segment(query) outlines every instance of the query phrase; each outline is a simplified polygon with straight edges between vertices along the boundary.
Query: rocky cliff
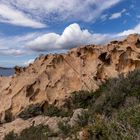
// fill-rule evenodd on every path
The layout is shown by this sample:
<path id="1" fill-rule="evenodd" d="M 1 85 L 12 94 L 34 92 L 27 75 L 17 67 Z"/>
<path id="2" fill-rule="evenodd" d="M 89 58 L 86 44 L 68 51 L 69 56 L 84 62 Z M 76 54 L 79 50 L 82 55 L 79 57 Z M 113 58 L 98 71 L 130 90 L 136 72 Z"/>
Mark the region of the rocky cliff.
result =
<path id="1" fill-rule="evenodd" d="M 34 104 L 38 104 L 43 105 L 47 103 L 49 104 L 53 104 L 57 106 L 61 106 L 66 98 L 69 97 L 72 92 L 82 90 L 96 90 L 102 82 L 106 81 L 109 78 L 116 77 L 120 74 L 126 74 L 130 71 L 140 68 L 140 36 L 136 34 L 132 35 L 129 35 L 125 40 L 121 41 L 113 41 L 106 45 L 101 46 L 93 45 L 82 46 L 78 48 L 71 49 L 65 54 L 56 54 L 42 55 L 35 60 L 34 63 L 25 68 L 16 67 L 16 75 L 9 77 L 0 77 L 0 122 L 3 124 L 7 122 L 9 114 L 11 114 L 10 122 L 11 121 L 17 120 L 20 113 L 28 106 Z M 4 131 L 3 129 L 0 131 Z"/>

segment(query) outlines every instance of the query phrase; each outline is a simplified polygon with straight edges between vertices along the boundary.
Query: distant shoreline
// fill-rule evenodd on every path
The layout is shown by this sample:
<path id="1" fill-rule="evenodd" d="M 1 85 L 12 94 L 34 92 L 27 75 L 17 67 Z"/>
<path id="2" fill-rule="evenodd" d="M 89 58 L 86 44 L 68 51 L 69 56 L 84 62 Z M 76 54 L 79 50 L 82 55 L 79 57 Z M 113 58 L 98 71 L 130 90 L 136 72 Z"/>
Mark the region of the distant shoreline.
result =
<path id="1" fill-rule="evenodd" d="M 0 75 L 3 76 L 9 76 L 14 75 L 15 71 L 14 68 L 8 68 L 0 67 Z"/>
<path id="2" fill-rule="evenodd" d="M 10 68 L 6 67 L 0 67 L 0 69 L 15 69 L 10 67 L 8 67 Z"/>

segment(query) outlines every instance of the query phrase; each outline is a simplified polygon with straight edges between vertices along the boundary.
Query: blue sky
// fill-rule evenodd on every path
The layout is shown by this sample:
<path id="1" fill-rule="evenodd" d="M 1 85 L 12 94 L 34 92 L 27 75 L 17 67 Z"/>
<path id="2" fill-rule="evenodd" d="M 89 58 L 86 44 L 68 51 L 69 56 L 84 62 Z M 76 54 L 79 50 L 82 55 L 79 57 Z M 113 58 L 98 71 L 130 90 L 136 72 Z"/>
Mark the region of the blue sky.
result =
<path id="1" fill-rule="evenodd" d="M 140 0 L 75 0 L 30 0 L 0 0 L 0 66 L 7 67 L 12 67 L 16 65 L 24 66 L 31 62 L 40 54 L 55 53 L 59 53 L 64 52 L 69 49 L 75 47 L 82 45 L 89 44 L 101 44 L 114 39 L 118 39 L 133 33 L 140 33 Z"/>

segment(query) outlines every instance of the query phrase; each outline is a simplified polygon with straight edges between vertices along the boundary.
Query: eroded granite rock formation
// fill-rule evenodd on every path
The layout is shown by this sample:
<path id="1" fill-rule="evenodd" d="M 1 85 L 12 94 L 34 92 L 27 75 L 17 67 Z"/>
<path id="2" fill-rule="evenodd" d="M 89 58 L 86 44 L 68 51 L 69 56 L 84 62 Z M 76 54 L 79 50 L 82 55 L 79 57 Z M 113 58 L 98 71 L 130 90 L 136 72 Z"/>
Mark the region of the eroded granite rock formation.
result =
<path id="1" fill-rule="evenodd" d="M 80 90 L 96 90 L 100 84 L 109 78 L 113 77 L 117 77 L 121 73 L 125 74 L 136 69 L 140 68 L 140 36 L 136 34 L 128 36 L 124 41 L 113 41 L 106 45 L 102 46 L 91 45 L 83 46 L 76 48 L 72 49 L 65 54 L 55 54 L 43 55 L 37 58 L 34 63 L 23 69 L 16 67 L 16 75 L 9 77 L 1 77 L 0 80 L 0 122 L 3 123 L 17 119 L 20 112 L 22 112 L 28 105 L 35 104 L 52 103 L 59 106 L 63 104 L 64 99 L 68 97 L 72 92 Z"/>

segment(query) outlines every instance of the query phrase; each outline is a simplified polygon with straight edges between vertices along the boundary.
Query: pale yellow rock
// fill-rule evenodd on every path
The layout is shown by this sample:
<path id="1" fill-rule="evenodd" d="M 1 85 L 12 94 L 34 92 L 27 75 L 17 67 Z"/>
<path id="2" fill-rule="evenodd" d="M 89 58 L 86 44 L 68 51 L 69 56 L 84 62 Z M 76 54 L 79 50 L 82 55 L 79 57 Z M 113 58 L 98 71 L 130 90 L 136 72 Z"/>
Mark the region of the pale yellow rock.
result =
<path id="1" fill-rule="evenodd" d="M 32 104 L 41 103 L 45 102 L 54 103 L 59 106 L 63 104 L 64 99 L 69 96 L 72 92 L 80 90 L 96 90 L 100 84 L 109 78 L 113 77 L 117 77 L 121 73 L 125 74 L 136 69 L 140 68 L 140 36 L 135 34 L 136 35 L 131 35 L 123 41 L 113 41 L 107 45 L 101 46 L 92 45 L 82 46 L 81 47 L 72 49 L 65 54 L 55 54 L 43 55 L 37 58 L 34 63 L 29 65 L 28 67 L 23 69 L 17 68 L 17 74 L 11 77 L 0 77 L 0 118 L 1 122 L 5 122 L 5 114 L 7 111 L 12 112 L 13 120 L 17 118 L 17 115 L 29 105 Z"/>

